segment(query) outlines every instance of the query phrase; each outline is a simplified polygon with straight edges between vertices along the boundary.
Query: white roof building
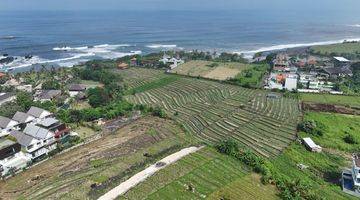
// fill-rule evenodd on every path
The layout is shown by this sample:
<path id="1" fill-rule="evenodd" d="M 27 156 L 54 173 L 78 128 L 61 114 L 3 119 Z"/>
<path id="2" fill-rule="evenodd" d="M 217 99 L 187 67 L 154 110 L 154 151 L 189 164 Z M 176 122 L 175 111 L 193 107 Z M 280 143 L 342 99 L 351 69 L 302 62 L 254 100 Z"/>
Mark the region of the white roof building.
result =
<path id="1" fill-rule="evenodd" d="M 315 152 L 320 152 L 322 151 L 322 147 L 316 144 L 315 143 L 311 138 L 303 138 L 303 141 L 305 145 L 310 151 Z"/>
<path id="2" fill-rule="evenodd" d="M 334 59 L 340 62 L 351 62 L 349 60 L 343 57 L 334 57 Z"/>
<path id="3" fill-rule="evenodd" d="M 297 88 L 297 78 L 286 78 L 285 83 L 285 89 L 289 90 L 290 91 L 296 90 Z"/>

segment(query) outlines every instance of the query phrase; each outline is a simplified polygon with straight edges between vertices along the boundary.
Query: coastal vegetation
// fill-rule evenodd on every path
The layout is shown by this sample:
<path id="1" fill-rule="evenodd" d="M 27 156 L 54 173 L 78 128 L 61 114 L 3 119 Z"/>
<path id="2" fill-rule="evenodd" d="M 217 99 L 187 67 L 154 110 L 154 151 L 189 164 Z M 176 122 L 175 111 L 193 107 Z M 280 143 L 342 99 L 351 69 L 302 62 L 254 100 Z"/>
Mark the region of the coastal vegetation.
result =
<path id="1" fill-rule="evenodd" d="M 325 56 L 341 56 L 345 57 L 349 59 L 359 59 L 360 57 L 360 42 L 342 42 L 344 43 L 327 45 L 315 46 L 310 48 L 310 51 L 314 54 Z"/>
<path id="2" fill-rule="evenodd" d="M 327 104 L 340 105 L 351 107 L 355 107 L 360 108 L 360 96 L 353 96 L 341 95 L 321 94 L 302 93 L 300 96 L 300 99 L 305 102 L 310 102 Z"/>
<path id="3" fill-rule="evenodd" d="M 256 65 L 252 65 L 252 67 L 245 70 L 240 73 L 233 78 L 229 80 L 229 82 L 243 87 L 250 88 L 260 88 L 262 87 L 263 79 L 264 75 L 269 71 L 269 65 L 267 64 L 254 64 Z"/>

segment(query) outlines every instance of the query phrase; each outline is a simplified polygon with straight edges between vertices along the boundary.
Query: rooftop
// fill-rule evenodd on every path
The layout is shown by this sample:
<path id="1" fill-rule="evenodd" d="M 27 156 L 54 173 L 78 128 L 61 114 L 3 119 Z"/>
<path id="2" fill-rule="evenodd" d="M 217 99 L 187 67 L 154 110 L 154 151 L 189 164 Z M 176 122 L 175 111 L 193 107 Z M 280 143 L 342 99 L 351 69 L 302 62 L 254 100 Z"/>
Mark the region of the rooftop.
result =
<path id="1" fill-rule="evenodd" d="M 6 117 L 0 116 L 0 128 L 6 128 L 11 121 L 13 121 L 11 119 Z"/>
<path id="2" fill-rule="evenodd" d="M 19 122 L 20 123 L 26 123 L 29 116 L 30 118 L 31 116 L 29 114 L 22 112 L 17 111 L 13 117 L 12 119 Z"/>
<path id="3" fill-rule="evenodd" d="M 334 57 L 334 59 L 340 62 L 351 62 L 349 60 L 343 57 Z"/>
<path id="4" fill-rule="evenodd" d="M 8 139 L 2 138 L 0 138 L 0 149 L 3 149 L 12 145 L 16 144 L 17 143 Z"/>
<path id="5" fill-rule="evenodd" d="M 11 131 L 10 135 L 16 138 L 17 142 L 23 146 L 27 146 L 31 144 L 31 142 L 33 139 L 32 137 L 25 134 L 19 131 L 15 130 Z"/>
<path id="6" fill-rule="evenodd" d="M 44 109 L 32 106 L 28 111 L 27 114 L 31 115 L 35 117 L 39 118 L 43 112 L 47 112 L 51 113 L 48 111 L 44 110 Z"/>
<path id="7" fill-rule="evenodd" d="M 0 101 L 8 99 L 16 95 L 13 93 L 0 93 Z"/>

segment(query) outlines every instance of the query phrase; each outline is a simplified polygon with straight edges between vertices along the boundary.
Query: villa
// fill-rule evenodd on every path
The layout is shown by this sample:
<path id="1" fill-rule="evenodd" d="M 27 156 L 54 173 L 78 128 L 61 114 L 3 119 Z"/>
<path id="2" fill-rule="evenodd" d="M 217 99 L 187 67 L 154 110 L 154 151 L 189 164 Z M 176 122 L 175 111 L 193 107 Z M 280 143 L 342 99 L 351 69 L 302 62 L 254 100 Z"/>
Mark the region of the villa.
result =
<path id="1" fill-rule="evenodd" d="M 6 136 L 9 135 L 12 130 L 17 129 L 17 127 L 19 124 L 18 122 L 9 118 L 0 116 L 0 137 Z"/>
<path id="2" fill-rule="evenodd" d="M 28 163 L 30 160 L 30 158 L 26 157 L 24 153 L 22 152 L 21 151 L 21 145 L 18 143 L 4 138 L 0 138 L 0 176 L 4 177 L 5 176 L 10 173 L 14 173 L 19 170 L 26 167 Z"/>

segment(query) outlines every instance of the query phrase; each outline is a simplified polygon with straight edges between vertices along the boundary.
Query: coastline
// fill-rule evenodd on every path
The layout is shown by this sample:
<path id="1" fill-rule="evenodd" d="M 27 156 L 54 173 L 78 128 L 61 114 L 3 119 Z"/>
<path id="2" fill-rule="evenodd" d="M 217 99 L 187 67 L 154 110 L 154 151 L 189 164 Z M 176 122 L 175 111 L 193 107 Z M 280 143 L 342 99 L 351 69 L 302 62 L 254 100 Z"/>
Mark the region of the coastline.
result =
<path id="1" fill-rule="evenodd" d="M 59 52 L 69 52 L 73 51 L 80 54 L 75 55 L 72 57 L 55 59 L 51 60 L 41 59 L 37 56 L 33 56 L 34 60 L 29 60 L 30 63 L 22 63 L 17 66 L 6 67 L 0 71 L 6 71 L 12 73 L 17 73 L 24 72 L 28 71 L 32 69 L 39 70 L 44 67 L 48 69 L 52 68 L 71 67 L 89 61 L 97 59 L 103 60 L 110 59 L 117 59 L 125 56 L 143 54 L 143 49 L 134 51 L 123 52 L 117 51 L 119 52 L 113 51 L 118 47 L 140 47 L 136 45 L 122 44 L 121 45 L 117 44 L 109 45 L 108 43 L 103 45 L 97 45 L 93 47 L 84 46 L 82 47 L 55 47 L 51 50 Z M 333 40 L 316 42 L 302 43 L 282 44 L 263 47 L 253 50 L 227 51 L 222 51 L 229 53 L 241 54 L 247 59 L 251 60 L 256 53 L 267 53 L 283 51 L 303 51 L 313 46 L 320 46 L 336 44 L 340 44 L 346 41 L 353 41 L 360 42 L 360 38 L 354 38 L 347 38 L 339 40 Z M 190 51 L 190 49 L 187 49 L 174 44 L 149 44 L 144 46 L 144 48 L 150 48 L 154 52 L 174 50 L 181 50 Z M 101 56 L 97 56 L 97 53 L 101 53 Z M 208 51 L 207 49 L 202 51 Z"/>

